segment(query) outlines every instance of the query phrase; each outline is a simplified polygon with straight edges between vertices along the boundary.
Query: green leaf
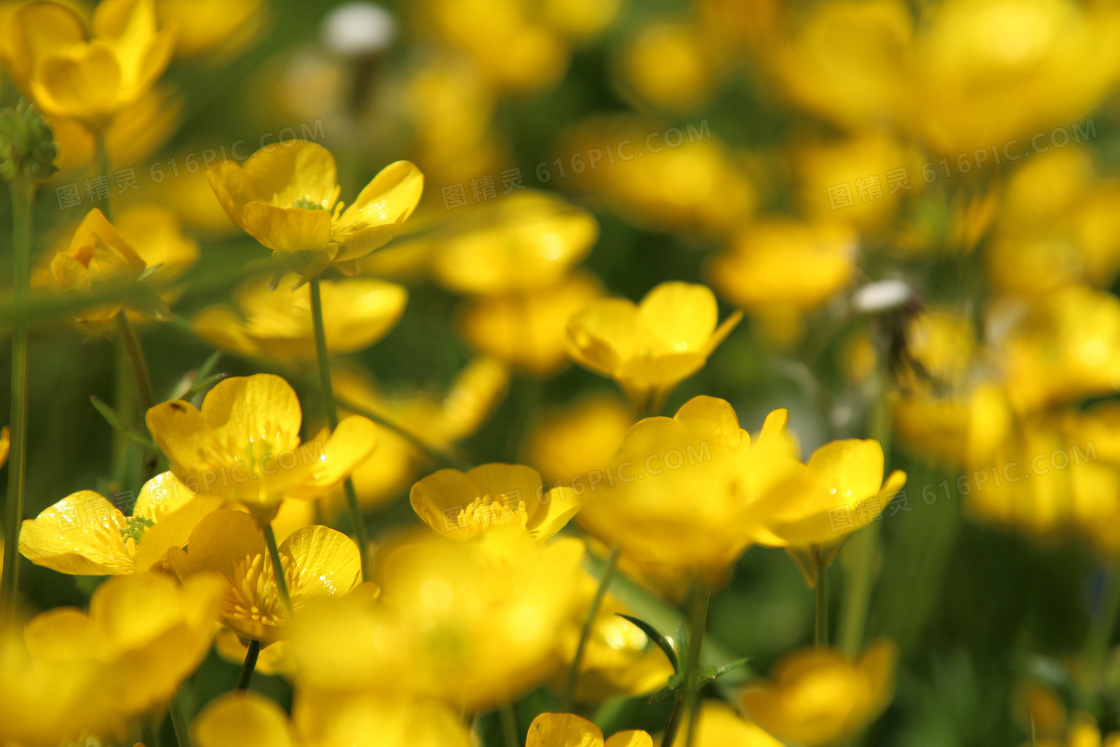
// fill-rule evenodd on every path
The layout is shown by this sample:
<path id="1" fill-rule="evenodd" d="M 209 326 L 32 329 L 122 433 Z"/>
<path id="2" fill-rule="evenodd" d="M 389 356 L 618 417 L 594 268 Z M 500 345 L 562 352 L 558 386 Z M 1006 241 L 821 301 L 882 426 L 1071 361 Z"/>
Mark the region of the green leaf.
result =
<path id="1" fill-rule="evenodd" d="M 678 656 L 671 643 L 657 630 L 652 625 L 637 617 L 621 613 L 615 613 L 619 616 L 635 625 L 637 627 L 664 652 L 672 667 L 675 673 L 679 675 L 680 669 Z"/>
<path id="2" fill-rule="evenodd" d="M 676 687 L 666 686 L 653 693 L 647 702 L 652 705 L 664 700 L 676 692 Z"/>
<path id="3" fill-rule="evenodd" d="M 149 438 L 137 433 L 124 424 L 118 413 L 112 408 L 95 396 L 91 395 L 90 400 L 95 408 L 109 424 L 114 429 L 130 440 L 152 450 L 158 450 L 157 445 Z"/>
<path id="4" fill-rule="evenodd" d="M 195 384 L 179 399 L 189 400 L 199 393 L 220 381 L 229 375 L 225 373 L 219 373 L 202 379 L 196 378 Z"/>
<path id="5" fill-rule="evenodd" d="M 743 658 L 712 668 L 716 670 L 713 679 L 721 677 L 735 670 L 746 666 L 750 661 L 752 657 L 743 657 Z"/>
<path id="6" fill-rule="evenodd" d="M 208 377 L 222 355 L 220 351 L 214 351 L 203 363 L 198 369 L 195 375 L 195 380 L 198 381 L 202 380 Z"/>

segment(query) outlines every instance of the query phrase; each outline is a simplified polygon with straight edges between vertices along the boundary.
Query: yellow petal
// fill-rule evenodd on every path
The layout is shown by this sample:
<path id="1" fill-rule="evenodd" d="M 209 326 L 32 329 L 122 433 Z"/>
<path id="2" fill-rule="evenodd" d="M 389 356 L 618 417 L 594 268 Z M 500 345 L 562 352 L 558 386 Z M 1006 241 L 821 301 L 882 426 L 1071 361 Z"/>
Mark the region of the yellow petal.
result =
<path id="1" fill-rule="evenodd" d="M 111 579 L 99 586 L 90 603 L 90 617 L 104 640 L 111 642 L 116 650 L 126 650 L 140 648 L 181 620 L 180 602 L 175 582 L 167 576 L 149 573 Z"/>
<path id="2" fill-rule="evenodd" d="M 579 499 L 571 488 L 562 486 L 553 488 L 543 495 L 540 500 L 540 507 L 533 513 L 526 527 L 534 538 L 542 541 L 550 538 L 560 531 L 578 512 L 580 508 Z M 538 501 L 534 496 L 533 501 Z"/>
<path id="3" fill-rule="evenodd" d="M 883 474 L 883 452 L 879 442 L 872 440 L 846 439 L 831 442 L 817 449 L 807 463 L 810 470 L 836 498 L 836 504 L 853 503 L 879 492 Z"/>
<path id="4" fill-rule="evenodd" d="M 292 207 L 284 208 L 256 201 L 247 203 L 244 210 L 244 220 L 245 230 L 267 248 L 284 252 L 321 252 L 326 250 L 330 240 L 331 226 L 330 214 L 325 211 Z"/>
<path id="5" fill-rule="evenodd" d="M 666 345 L 668 350 L 679 352 L 703 350 L 716 327 L 718 316 L 718 308 L 714 294 L 705 286 L 679 282 L 665 282 L 652 289 L 639 304 L 641 316 L 644 322 Z"/>
<path id="6" fill-rule="evenodd" d="M 312 493 L 332 487 L 342 482 L 359 466 L 365 462 L 376 449 L 378 437 L 377 427 L 372 421 L 360 416 L 349 416 L 339 422 L 338 426 L 327 440 L 322 454 L 319 460 L 311 465 L 311 480 L 304 484 L 304 488 Z"/>
<path id="7" fill-rule="evenodd" d="M 334 229 L 334 240 L 342 246 L 336 257 L 338 261 L 359 258 L 382 246 L 395 236 L 418 204 L 423 188 L 423 175 L 415 165 L 407 161 L 399 161 L 388 165 L 361 191 L 355 201 L 341 215 Z"/>
<path id="8" fill-rule="evenodd" d="M 199 747 L 294 747 L 294 741 L 286 714 L 274 701 L 252 691 L 243 691 L 224 694 L 208 704 L 199 714 L 191 726 L 192 740 Z"/>
<path id="9" fill-rule="evenodd" d="M 174 473 L 169 471 L 156 476 L 142 486 L 132 516 L 149 518 L 156 523 L 144 530 L 135 554 L 136 572 L 144 572 L 162 560 L 171 547 L 183 547 L 187 542 L 194 528 L 202 517 L 218 508 L 222 502 L 219 498 L 192 495 L 187 487 L 181 483 Z"/>
<path id="10" fill-rule="evenodd" d="M 647 732 L 639 730 L 630 730 L 616 733 L 606 740 L 605 747 L 653 747 L 653 742 L 651 737 Z"/>
<path id="11" fill-rule="evenodd" d="M 574 714 L 564 713 L 542 713 L 536 717 L 530 726 L 527 736 L 526 747 L 603 747 L 604 743 L 602 733 L 595 724 Z"/>
<path id="12" fill-rule="evenodd" d="M 432 529 L 442 534 L 457 536 L 455 530 L 459 529 L 456 519 L 446 517 L 442 512 L 449 509 L 463 509 L 481 496 L 481 489 L 468 475 L 456 469 L 446 468 L 430 474 L 414 484 L 410 492 L 410 502 L 417 515 Z"/>
<path id="13" fill-rule="evenodd" d="M 103 655 L 103 644 L 93 623 L 85 612 L 71 607 L 58 607 L 35 616 L 26 626 L 24 636 L 29 652 L 34 656 L 56 662 L 73 662 L 96 658 Z"/>
<path id="14" fill-rule="evenodd" d="M 50 113 L 73 118 L 97 128 L 104 126 L 120 104 L 117 97 L 120 91 L 122 72 L 112 49 L 102 42 L 94 41 L 84 49 L 49 55 L 41 61 L 31 84 L 33 94 L 44 110 Z"/>
<path id="15" fill-rule="evenodd" d="M 355 542 L 342 533 L 324 526 L 315 525 L 298 528 L 279 547 L 280 555 L 289 557 L 296 574 L 291 585 L 290 591 L 293 604 L 304 603 L 309 597 L 328 596 L 347 593 L 360 581 L 361 565 L 360 552 Z"/>
<path id="16" fill-rule="evenodd" d="M 24 92 L 28 92 L 28 84 L 35 71 L 36 63 L 49 54 L 86 41 L 85 23 L 79 14 L 70 6 L 54 2 L 31 2 L 16 8 L 11 20 L 9 71 L 17 84 Z"/>
<path id="17" fill-rule="evenodd" d="M 79 246 L 98 246 L 99 241 L 104 243 L 110 249 L 114 255 L 119 255 L 119 263 L 130 268 L 141 269 L 145 268 L 145 263 L 135 251 L 121 236 L 100 210 L 96 208 L 87 213 L 75 231 L 70 243 L 70 251 L 72 255 Z"/>
<path id="18" fill-rule="evenodd" d="M 237 566 L 248 558 L 264 555 L 267 551 L 263 534 L 255 519 L 249 513 L 226 509 L 219 509 L 204 516 L 195 527 L 189 538 L 186 551 L 172 548 L 168 555 L 169 564 L 176 575 L 184 579 L 197 573 L 212 572 L 231 578 L 237 578 Z"/>
<path id="19" fill-rule="evenodd" d="M 262 201 L 280 207 L 291 207 L 300 201 L 319 206 L 329 217 L 334 205 L 338 190 L 335 160 L 328 150 L 318 144 L 301 140 L 292 140 L 284 143 L 266 146 L 255 152 L 244 164 L 245 174 Z"/>
<path id="20" fill-rule="evenodd" d="M 568 325 L 569 351 L 574 360 L 589 369 L 611 377 L 619 368 L 623 361 L 630 358 L 637 344 L 636 331 L 639 324 L 639 310 L 633 303 L 622 299 L 604 299 L 593 303 L 583 311 L 573 316 Z"/>
<path id="21" fill-rule="evenodd" d="M 256 192 L 252 183 L 240 164 L 234 161 L 222 161 L 207 170 L 206 178 L 223 209 L 233 222 L 243 230 L 248 230 L 244 221 L 244 209 L 249 202 L 264 199 Z"/>
<path id="22" fill-rule="evenodd" d="M 65 498 L 45 510 L 36 519 L 23 521 L 20 534 L 20 552 L 35 564 L 73 575 L 113 575 L 131 573 L 134 568 L 133 558 L 120 533 L 128 526 L 125 517 L 111 502 L 93 491 L 80 491 Z"/>

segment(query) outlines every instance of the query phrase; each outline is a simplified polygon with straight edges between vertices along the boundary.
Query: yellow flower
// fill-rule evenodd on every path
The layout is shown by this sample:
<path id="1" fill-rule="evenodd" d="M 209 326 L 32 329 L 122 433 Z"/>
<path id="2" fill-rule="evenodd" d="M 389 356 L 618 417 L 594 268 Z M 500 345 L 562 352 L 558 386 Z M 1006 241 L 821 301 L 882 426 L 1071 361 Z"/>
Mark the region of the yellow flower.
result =
<path id="1" fill-rule="evenodd" d="M 731 303 L 760 318 L 776 332 L 784 327 L 800 332 L 800 316 L 826 302 L 849 282 L 855 267 L 857 240 L 855 231 L 848 225 L 832 221 L 798 222 L 781 219 L 772 219 L 753 223 L 738 235 L 728 250 L 714 258 L 708 266 L 707 275 L 713 288 Z"/>
<path id="2" fill-rule="evenodd" d="M 589 212 L 548 193 L 525 191 L 463 213 L 461 219 L 433 238 L 422 240 L 438 247 L 431 261 L 432 275 L 440 285 L 455 292 L 482 295 L 496 295 L 533 290 L 557 284 L 588 254 L 598 237 L 598 223 Z"/>
<path id="3" fill-rule="evenodd" d="M 201 411 L 185 400 L 160 403 L 149 410 L 145 420 L 153 438 L 170 460 L 174 473 L 194 492 L 238 501 L 247 507 L 261 524 L 270 521 L 284 498 L 313 499 L 342 483 L 357 466 L 367 459 L 376 446 L 377 430 L 371 421 L 357 416 L 346 417 L 328 439 L 301 444 L 299 436 L 302 414 L 296 394 L 285 380 L 272 374 L 259 374 L 248 377 L 233 377 L 220 382 L 206 395 Z"/>
<path id="4" fill-rule="evenodd" d="M 234 308 L 224 305 L 206 308 L 192 319 L 192 327 L 199 336 L 222 349 L 243 355 L 281 360 L 315 360 L 316 353 L 309 288 L 288 289 L 297 281 L 297 276 L 289 275 L 280 281 L 276 290 L 271 289 L 270 277 L 250 280 L 234 292 Z M 336 353 L 357 352 L 377 342 L 389 332 L 403 314 L 408 295 L 404 287 L 379 280 L 363 279 L 321 282 L 321 296 L 328 351 Z"/>
<path id="5" fill-rule="evenodd" d="M 767 529 L 769 518 L 759 504 L 769 485 L 795 464 L 783 435 L 787 416 L 784 410 L 770 413 L 758 442 L 752 446 L 749 434 L 740 428 L 734 410 L 723 400 L 702 396 L 690 400 L 672 418 L 656 417 L 640 421 L 629 430 L 604 479 L 582 495 L 578 523 L 603 542 L 620 547 L 623 566 L 630 562 L 642 570 L 642 576 L 659 587 L 679 590 L 700 574 L 712 582 L 722 582 L 727 570 L 751 542 L 773 539 Z"/>
<path id="6" fill-rule="evenodd" d="M 109 0 L 98 4 L 92 19 L 93 38 L 89 36 L 84 19 L 69 6 L 52 2 L 33 2 L 17 9 L 12 22 L 9 68 L 21 89 L 31 94 L 39 106 L 49 114 L 76 120 L 95 132 L 104 129 L 122 109 L 148 92 L 171 60 L 174 34 L 168 30 L 157 30 L 154 0 Z"/>
<path id="7" fill-rule="evenodd" d="M 816 648 L 801 649 L 786 655 L 773 668 L 770 680 L 749 684 L 741 696 L 740 703 L 744 712 L 764 729 L 783 741 L 811 747 L 824 747 L 857 733 L 884 710 L 893 696 L 893 679 L 897 653 L 892 642 L 884 640 L 870 644 L 857 661 L 851 661 L 835 650 Z"/>
<path id="8" fill-rule="evenodd" d="M 591 628 L 580 663 L 580 672 L 573 696 L 577 702 L 602 702 L 619 695 L 632 696 L 650 693 L 663 686 L 674 672 L 662 651 L 636 626 L 616 613 L 635 614 L 609 592 L 603 599 Z M 599 579 L 584 574 L 584 604 L 577 609 L 578 614 L 570 620 L 565 630 L 563 645 L 564 665 L 558 672 L 552 684 L 556 692 L 564 692 L 590 604 L 598 586 Z"/>
<path id="9" fill-rule="evenodd" d="M 640 29 L 625 51 L 621 59 L 620 72 L 626 88 L 636 94 L 640 101 L 649 102 L 660 108 L 674 110 L 689 110 L 703 104 L 710 94 L 714 83 L 703 39 L 698 29 L 688 24 L 656 21 Z"/>
<path id="10" fill-rule="evenodd" d="M 847 439 L 828 443 L 816 450 L 805 465 L 799 464 L 782 479 L 775 482 L 762 502 L 773 512 L 769 528 L 778 541 L 763 543 L 798 548 L 834 545 L 858 529 L 879 517 L 888 503 L 905 484 L 906 474 L 896 469 L 883 481 L 884 459 L 882 446 L 875 440 Z"/>
<path id="11" fill-rule="evenodd" d="M 754 723 L 741 717 L 732 707 L 722 701 L 705 700 L 700 703 L 700 716 L 695 730 L 694 743 L 697 747 L 783 747 L 783 744 Z M 688 717 L 678 732 L 675 746 L 683 747 L 687 739 Z"/>
<path id="12" fill-rule="evenodd" d="M 647 732 L 636 730 L 619 732 L 604 741 L 603 733 L 594 723 L 574 714 L 566 713 L 542 713 L 534 719 L 529 728 L 526 740 L 526 747 L 653 747 L 653 740 Z"/>
<path id="13" fill-rule="evenodd" d="M 561 661 L 558 652 L 563 624 L 572 617 L 579 597 L 583 543 L 570 538 L 557 538 L 548 543 L 537 542 L 521 529 L 500 527 L 484 533 L 472 542 L 451 542 L 428 532 L 379 553 L 374 576 L 383 593 L 376 607 L 345 600 L 324 600 L 301 611 L 288 632 L 299 687 L 333 692 L 374 690 L 434 698 L 472 714 L 511 700 L 550 678 Z"/>
<path id="14" fill-rule="evenodd" d="M 979 382 L 941 396 L 930 386 L 892 393 L 891 401 L 894 432 L 899 448 L 929 463 L 959 468 L 971 464 L 986 463 L 1007 434 L 1013 422 L 1004 389 L 994 382 Z"/>
<path id="15" fill-rule="evenodd" d="M 570 318 L 602 295 L 601 285 L 592 275 L 581 272 L 561 281 L 557 285 L 502 296 L 473 298 L 460 308 L 456 320 L 460 334 L 472 348 L 540 377 L 547 377 L 556 373 L 569 362 L 567 354 L 567 324 Z"/>
<path id="16" fill-rule="evenodd" d="M 348 263 L 342 269 L 357 271 L 350 262 L 381 247 L 396 235 L 419 201 L 423 186 L 423 177 L 413 164 L 403 160 L 388 165 L 361 191 L 354 203 L 347 208 L 338 199 L 339 189 L 334 158 L 326 149 L 316 143 L 294 140 L 263 147 L 247 159 L 244 165 L 231 161 L 219 163 L 207 170 L 207 178 L 227 214 L 236 224 L 266 247 L 281 254 L 306 253 L 301 280 L 307 280 L 332 264 Z"/>
<path id="17" fill-rule="evenodd" d="M 1022 747 L 1120 747 L 1120 732 L 1114 732 L 1103 735 L 1092 715 L 1087 712 L 1079 712 L 1074 714 L 1072 722 L 1064 733 L 1064 740 L 1060 734 L 1037 739 L 1037 741 L 1023 743 Z"/>
<path id="18" fill-rule="evenodd" d="M 568 327 L 570 354 L 576 362 L 588 369 L 615 379 L 624 389 L 639 410 L 649 407 L 656 412 L 679 382 L 700 370 L 714 350 L 739 322 L 742 313 L 736 312 L 717 327 L 718 311 L 715 297 L 707 287 L 679 282 L 666 282 L 655 287 L 637 305 L 626 299 L 603 299 L 593 303 L 570 320 Z"/>
<path id="19" fill-rule="evenodd" d="M 97 588 L 92 597 L 88 614 L 72 607 L 58 607 L 41 614 L 28 624 L 25 635 L 31 656 L 48 661 L 80 667 L 92 660 L 107 665 L 99 684 L 101 696 L 114 705 L 111 711 L 135 716 L 164 703 L 175 693 L 181 682 L 195 670 L 209 651 L 216 623 L 221 581 L 213 576 L 200 576 L 180 586 L 161 574 L 145 573 L 112 578 Z"/>
<path id="20" fill-rule="evenodd" d="M 206 54 L 210 61 L 223 60 L 240 51 L 251 42 L 261 30 L 266 8 L 265 0 L 156 0 L 156 14 L 162 26 L 176 28 L 176 57 L 191 58 Z"/>
<path id="21" fill-rule="evenodd" d="M 219 510 L 204 517 L 191 533 L 186 550 L 176 547 L 168 554 L 168 565 L 183 580 L 199 574 L 220 574 L 227 582 L 220 608 L 222 622 L 244 639 L 272 643 L 279 637 L 281 629 L 291 621 L 282 603 L 263 533 L 250 515 L 239 511 Z M 279 553 L 293 608 L 297 611 L 314 598 L 348 593 L 360 582 L 360 553 L 351 538 L 327 527 L 314 525 L 296 530 L 279 545 Z"/>
<path id="22" fill-rule="evenodd" d="M 51 259 L 50 268 L 57 286 L 66 291 L 95 292 L 106 287 L 140 280 L 147 266 L 144 260 L 121 236 L 97 208 L 87 214 L 76 230 L 67 249 L 58 253 Z M 119 302 L 77 312 L 72 320 L 88 329 L 95 330 L 111 322 L 124 307 Z M 170 317 L 170 311 L 165 302 L 153 293 L 147 293 L 129 303 L 127 309 L 162 320 Z"/>
<path id="23" fill-rule="evenodd" d="M 547 540 L 561 530 L 579 509 L 579 504 L 570 488 L 558 487 L 545 491 L 539 473 L 527 466 L 493 463 L 476 467 L 465 473 L 455 469 L 442 469 L 425 477 L 412 487 L 409 497 L 413 508 L 423 521 L 441 535 L 460 541 L 466 541 L 489 529 L 508 526 L 524 529 L 534 539 Z"/>
<path id="24" fill-rule="evenodd" d="M 332 747 L 343 744 L 362 747 L 471 747 L 472 741 L 469 731 L 450 709 L 433 702 L 412 700 L 398 696 L 363 694 L 344 696 L 332 693 L 328 696 L 311 692 L 296 692 L 291 721 L 275 702 L 254 691 L 227 693 L 210 702 L 197 716 L 191 727 L 192 741 L 200 747 Z"/>
<path id="25" fill-rule="evenodd" d="M 354 470 L 352 478 L 359 503 L 366 507 L 376 507 L 404 492 L 420 477 L 424 466 L 431 460 L 419 447 L 416 441 L 442 451 L 454 451 L 456 442 L 475 432 L 486 420 L 500 402 L 508 387 L 509 373 L 499 362 L 482 358 L 472 362 L 461 372 L 447 392 L 436 394 L 426 392 L 383 394 L 368 377 L 349 369 L 336 368 L 332 374 L 335 392 L 341 410 L 345 411 L 347 403 L 387 419 L 406 432 L 407 436 L 393 428 L 383 427 L 378 430 L 378 445 L 374 454 Z M 342 504 L 343 496 L 336 491 L 326 505 L 332 509 Z"/>
<path id="26" fill-rule="evenodd" d="M 545 410 L 535 417 L 523 446 L 521 460 L 539 470 L 547 483 L 570 485 L 575 477 L 586 484 L 592 472 L 598 472 L 600 482 L 603 470 L 610 465 L 627 431 L 634 421 L 631 409 L 613 393 L 593 393 L 568 406 Z"/>
<path id="27" fill-rule="evenodd" d="M 35 564 L 73 575 L 119 575 L 143 572 L 160 566 L 170 548 L 183 546 L 200 519 L 220 505 L 220 499 L 194 495 L 169 471 L 150 479 L 142 488 L 130 515 L 126 516 L 107 499 L 93 491 L 81 491 L 68 496 L 40 513 L 34 520 L 24 520 L 20 533 L 20 552 Z"/>

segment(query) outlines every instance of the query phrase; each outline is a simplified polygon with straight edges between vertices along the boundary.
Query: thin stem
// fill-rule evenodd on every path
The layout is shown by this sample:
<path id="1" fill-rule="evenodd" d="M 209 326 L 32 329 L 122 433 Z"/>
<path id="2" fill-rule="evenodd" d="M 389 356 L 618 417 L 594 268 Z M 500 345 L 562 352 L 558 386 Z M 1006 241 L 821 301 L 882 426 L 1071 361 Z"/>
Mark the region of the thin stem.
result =
<path id="1" fill-rule="evenodd" d="M 843 601 L 843 609 L 838 632 L 839 643 L 844 652 L 850 657 L 857 656 L 862 647 L 872 590 L 874 585 L 875 565 L 880 545 L 880 533 L 879 522 L 872 522 L 849 541 L 849 550 L 857 553 L 850 573 L 845 584 L 846 592 Z"/>
<path id="2" fill-rule="evenodd" d="M 1098 610 L 1092 621 L 1085 649 L 1085 663 L 1095 671 L 1100 671 L 1106 659 L 1110 642 L 1120 609 L 1120 563 L 1116 563 L 1109 571 L 1108 577 Z"/>
<path id="3" fill-rule="evenodd" d="M 178 747 L 191 747 L 191 742 L 188 724 L 183 711 L 180 694 L 176 694 L 172 699 L 169 707 L 169 711 Z"/>
<path id="4" fill-rule="evenodd" d="M 133 327 L 123 309 L 117 315 L 116 319 L 119 332 L 130 368 L 136 391 L 137 404 L 139 409 L 138 415 L 142 424 L 148 411 L 154 404 L 149 370 L 141 345 Z M 145 449 L 143 469 L 140 478 L 140 484 L 146 483 L 154 474 L 158 457 L 154 450 Z M 146 427 L 141 429 L 146 433 Z"/>
<path id="5" fill-rule="evenodd" d="M 321 385 L 330 427 L 332 432 L 337 428 L 339 419 L 333 391 L 323 317 L 319 276 L 315 276 L 310 282 L 311 305 Z M 361 511 L 351 479 L 347 478 L 345 485 L 346 500 L 354 529 L 355 539 L 360 551 L 362 578 L 366 582 L 370 577 L 368 539 Z"/>
<path id="6" fill-rule="evenodd" d="M 281 561 L 275 536 L 271 524 L 264 524 L 263 530 L 270 557 L 272 562 L 274 576 L 282 601 L 289 616 L 292 612 L 292 605 Z"/>
<path id="7" fill-rule="evenodd" d="M 18 591 L 19 555 L 19 536 L 23 515 L 26 467 L 28 362 L 28 328 L 26 323 L 18 321 L 14 325 L 12 348 L 10 444 L 2 578 L 0 582 L 0 607 L 5 618 L 14 614 Z M 30 277 L 31 231 L 31 213 L 35 187 L 30 180 L 18 179 L 11 183 L 13 214 L 13 300 L 17 309 L 21 309 L 27 299 Z"/>
<path id="8" fill-rule="evenodd" d="M 95 138 L 96 148 L 96 163 L 99 173 L 105 178 L 105 184 L 111 184 L 111 165 L 107 150 L 105 131 L 102 129 Z M 111 199 L 106 199 L 101 209 L 107 221 L 112 222 Z"/>
<path id="9" fill-rule="evenodd" d="M 257 640 L 250 641 L 236 687 L 236 690 L 248 690 L 251 680 L 258 658 L 261 646 L 261 642 Z"/>
<path id="10" fill-rule="evenodd" d="M 699 693 L 695 682 L 698 673 L 710 598 L 710 585 L 704 579 L 698 579 L 694 587 L 692 597 L 692 607 L 687 645 L 687 655 L 681 675 L 681 683 L 677 691 L 676 701 L 661 743 L 665 747 L 673 747 L 684 713 L 689 713 L 689 725 L 685 744 L 690 746 L 694 737 Z"/>
<path id="11" fill-rule="evenodd" d="M 814 637 L 814 644 L 818 647 L 828 647 L 828 627 L 829 601 L 827 579 L 827 567 L 822 561 L 818 549 L 813 549 L 812 554 L 817 566 L 817 581 L 814 591 L 814 610 L 815 614 Z"/>
<path id="12" fill-rule="evenodd" d="M 507 747 L 520 747 L 520 740 L 518 734 L 515 714 L 513 710 L 512 703 L 506 702 L 500 709 L 499 714 L 503 737 L 503 744 Z"/>
<path id="13" fill-rule="evenodd" d="M 619 548 L 616 544 L 611 550 L 600 578 L 600 582 L 595 595 L 588 610 L 569 672 L 562 702 L 562 710 L 566 711 L 570 709 L 574 699 L 574 695 L 579 676 L 581 662 L 598 614 L 616 570 L 619 556 Z"/>

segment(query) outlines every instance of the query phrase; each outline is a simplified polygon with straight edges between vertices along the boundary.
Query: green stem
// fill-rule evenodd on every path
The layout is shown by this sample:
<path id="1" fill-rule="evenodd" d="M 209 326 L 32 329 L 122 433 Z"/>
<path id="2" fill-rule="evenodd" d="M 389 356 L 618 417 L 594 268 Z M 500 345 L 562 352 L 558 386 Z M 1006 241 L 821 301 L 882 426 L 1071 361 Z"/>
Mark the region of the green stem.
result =
<path id="1" fill-rule="evenodd" d="M 827 567 L 822 561 L 818 549 L 813 549 L 812 554 L 817 566 L 817 581 L 814 591 L 814 608 L 815 618 L 814 631 L 814 644 L 818 647 L 828 647 L 828 625 L 829 601 L 827 579 Z"/>
<path id="2" fill-rule="evenodd" d="M 310 282 L 311 305 L 321 384 L 330 427 L 332 432 L 337 428 L 339 419 L 333 391 L 323 317 L 319 276 L 315 276 Z M 351 479 L 347 478 L 345 485 L 346 500 L 354 529 L 355 539 L 360 551 L 362 578 L 364 582 L 370 580 L 369 555 L 368 540 L 362 514 Z"/>
<path id="3" fill-rule="evenodd" d="M 872 522 L 850 540 L 847 551 L 856 553 L 853 567 L 845 585 L 846 591 L 843 601 L 843 609 L 838 634 L 839 643 L 847 656 L 855 658 L 862 648 L 871 595 L 874 584 L 875 566 L 880 546 L 880 533 L 879 522 Z"/>
<path id="4" fill-rule="evenodd" d="M 569 672 L 562 702 L 562 710 L 568 711 L 573 703 L 574 695 L 578 680 L 581 662 L 598 614 L 616 570 L 619 556 L 619 548 L 616 544 L 611 550 L 602 573 L 598 587 L 587 613 Z"/>
<path id="5" fill-rule="evenodd" d="M 187 721 L 184 714 L 180 694 L 176 694 L 173 698 L 169 706 L 169 711 L 178 747 L 191 747 L 191 740 Z"/>
<path id="6" fill-rule="evenodd" d="M 698 579 L 694 586 L 687 646 L 687 655 L 681 675 L 681 683 L 677 691 L 676 701 L 661 743 L 665 747 L 673 747 L 678 732 L 685 712 L 689 713 L 689 724 L 685 744 L 690 747 L 694 737 L 697 718 L 699 692 L 695 682 L 699 668 L 710 597 L 710 585 L 704 579 Z"/>
<path id="7" fill-rule="evenodd" d="M 270 524 L 265 524 L 263 530 L 270 557 L 272 562 L 274 576 L 281 599 L 290 618 L 292 612 L 292 604 L 283 569 L 274 532 Z"/>
<path id="8" fill-rule="evenodd" d="M 143 424 L 148 411 L 154 404 L 149 370 L 141 345 L 133 327 L 123 309 L 117 315 L 116 319 L 119 332 L 129 364 L 136 391 L 136 397 L 139 410 L 138 416 Z M 154 450 L 145 448 L 143 469 L 140 478 L 141 486 L 154 476 L 158 456 Z M 146 432 L 146 425 L 141 431 Z"/>
<path id="9" fill-rule="evenodd" d="M 242 668 L 236 686 L 236 690 L 248 690 L 251 680 L 258 658 L 261 646 L 260 640 L 252 640 L 249 644 Z"/>
<path id="10" fill-rule="evenodd" d="M 111 184 L 111 165 L 107 150 L 105 133 L 102 129 L 95 138 L 96 148 L 96 163 L 99 173 L 106 179 L 105 184 Z M 106 199 L 101 210 L 107 220 L 112 223 L 111 198 Z"/>
<path id="11" fill-rule="evenodd" d="M 1110 570 L 1097 615 L 1093 617 L 1085 648 L 1085 663 L 1095 672 L 1101 671 L 1105 662 L 1110 642 L 1120 609 L 1120 563 L 1116 563 Z"/>
<path id="12" fill-rule="evenodd" d="M 520 740 L 518 734 L 515 714 L 513 710 L 512 703 L 506 702 L 501 708 L 499 714 L 503 737 L 503 742 L 506 747 L 520 747 Z"/>
<path id="13" fill-rule="evenodd" d="M 28 324 L 17 321 L 14 326 L 12 346 L 10 441 L 2 579 L 0 579 L 0 607 L 3 619 L 14 614 L 18 595 L 19 551 L 19 537 L 23 514 L 26 468 L 28 361 Z M 18 179 L 11 183 L 13 214 L 13 302 L 19 310 L 27 300 L 30 281 L 31 217 L 35 186 L 30 180 Z"/>

